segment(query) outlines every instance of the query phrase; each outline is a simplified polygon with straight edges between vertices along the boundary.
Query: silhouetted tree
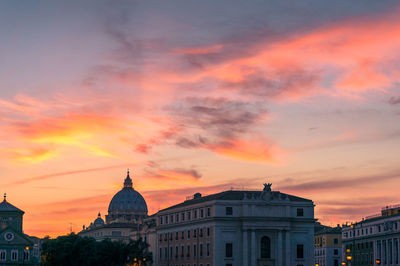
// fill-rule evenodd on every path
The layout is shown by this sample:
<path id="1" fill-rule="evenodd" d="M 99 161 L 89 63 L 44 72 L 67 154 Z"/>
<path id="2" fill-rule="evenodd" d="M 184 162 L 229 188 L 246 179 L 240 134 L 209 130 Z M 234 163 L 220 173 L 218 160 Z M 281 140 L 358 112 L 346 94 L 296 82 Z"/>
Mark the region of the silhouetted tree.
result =
<path id="1" fill-rule="evenodd" d="M 54 265 L 61 266 L 67 265 L 72 266 L 89 266 L 93 265 L 106 266 L 117 266 L 124 265 L 138 261 L 150 262 L 152 258 L 151 253 L 147 252 L 148 245 L 140 239 L 137 241 L 131 241 L 127 244 L 120 242 L 114 242 L 107 239 L 98 243 L 95 239 L 88 237 L 81 237 L 73 233 L 68 235 L 58 237 L 55 239 L 45 238 L 42 245 L 41 256 L 41 265 L 46 266 Z"/>

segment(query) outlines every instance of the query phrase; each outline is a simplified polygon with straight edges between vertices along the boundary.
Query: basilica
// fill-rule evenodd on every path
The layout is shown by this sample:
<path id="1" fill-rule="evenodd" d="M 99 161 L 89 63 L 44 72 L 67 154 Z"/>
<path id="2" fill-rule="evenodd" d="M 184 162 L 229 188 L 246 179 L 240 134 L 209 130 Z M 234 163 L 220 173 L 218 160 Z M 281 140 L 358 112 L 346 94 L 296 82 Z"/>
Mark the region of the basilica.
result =
<path id="1" fill-rule="evenodd" d="M 131 179 L 128 171 L 122 189 L 112 198 L 104 221 L 99 213 L 97 218 L 87 227 L 83 227 L 79 235 L 92 237 L 98 240 L 108 239 L 127 242 L 131 239 L 135 240 L 141 238 L 149 245 L 149 250 L 153 255 L 153 265 L 161 266 L 172 265 L 199 266 L 227 265 L 232 266 L 313 266 L 314 242 L 314 204 L 312 200 L 303 198 L 272 190 L 272 184 L 266 183 L 261 190 L 229 190 L 204 196 L 200 193 L 196 193 L 191 197 L 178 204 L 165 208 L 149 216 L 146 203 L 142 195 L 133 188 Z"/>
<path id="2" fill-rule="evenodd" d="M 99 240 L 107 239 L 116 240 L 127 242 L 131 239 L 138 239 L 144 223 L 143 223 L 148 214 L 147 204 L 142 195 L 133 188 L 132 180 L 130 177 L 128 169 L 127 175 L 124 181 L 122 189 L 114 195 L 109 204 L 108 213 L 105 217 L 105 222 L 100 213 L 99 212 L 96 219 L 88 226 L 83 226 L 83 230 L 79 234 L 82 236 L 89 236 Z"/>

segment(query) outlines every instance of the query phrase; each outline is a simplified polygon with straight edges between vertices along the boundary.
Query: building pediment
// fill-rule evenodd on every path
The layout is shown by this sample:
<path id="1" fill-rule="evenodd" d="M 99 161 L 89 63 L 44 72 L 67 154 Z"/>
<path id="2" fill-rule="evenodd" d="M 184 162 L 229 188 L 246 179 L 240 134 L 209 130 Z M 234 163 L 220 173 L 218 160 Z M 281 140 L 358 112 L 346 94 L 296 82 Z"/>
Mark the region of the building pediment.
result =
<path id="1" fill-rule="evenodd" d="M 12 227 L 8 226 L 0 230 L 0 246 L 9 245 L 19 245 L 32 246 L 33 242 L 25 235 L 19 232 Z"/>

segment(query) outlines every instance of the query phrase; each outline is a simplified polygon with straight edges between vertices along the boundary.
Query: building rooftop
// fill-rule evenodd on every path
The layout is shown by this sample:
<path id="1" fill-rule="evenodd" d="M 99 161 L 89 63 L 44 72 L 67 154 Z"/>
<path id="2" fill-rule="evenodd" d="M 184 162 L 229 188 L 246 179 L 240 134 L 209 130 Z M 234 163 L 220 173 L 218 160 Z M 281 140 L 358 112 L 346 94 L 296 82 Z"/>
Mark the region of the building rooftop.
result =
<path id="1" fill-rule="evenodd" d="M 229 190 L 218 193 L 205 196 L 202 197 L 200 193 L 196 193 L 193 198 L 167 208 L 161 210 L 159 211 L 163 211 L 177 208 L 196 204 L 216 200 L 236 200 L 251 199 L 256 198 L 254 199 L 260 198 L 262 191 L 241 191 Z M 280 191 L 271 191 L 272 198 L 276 198 L 280 197 L 284 199 L 287 198 L 291 201 L 302 202 L 307 202 L 312 203 L 312 200 L 307 199 L 279 192 Z"/>
<path id="2" fill-rule="evenodd" d="M 23 211 L 9 203 L 9 202 L 6 201 L 6 194 L 4 194 L 4 197 L 3 202 L 0 203 L 0 212 L 17 212 L 24 213 L 24 211 Z"/>
<path id="3" fill-rule="evenodd" d="M 339 236 L 342 232 L 342 228 L 340 226 L 336 227 L 322 226 L 324 227 L 319 230 L 315 231 L 314 235 L 320 235 L 335 234 L 339 234 Z"/>

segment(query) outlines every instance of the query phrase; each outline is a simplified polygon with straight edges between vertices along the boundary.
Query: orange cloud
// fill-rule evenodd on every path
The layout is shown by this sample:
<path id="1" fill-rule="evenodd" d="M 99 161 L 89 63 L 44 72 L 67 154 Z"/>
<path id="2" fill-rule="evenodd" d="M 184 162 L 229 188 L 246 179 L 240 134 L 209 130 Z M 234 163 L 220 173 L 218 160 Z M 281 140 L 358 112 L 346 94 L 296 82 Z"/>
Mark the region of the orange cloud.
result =
<path id="1" fill-rule="evenodd" d="M 244 94 L 252 94 L 276 99 L 297 100 L 307 97 L 320 94 L 326 94 L 349 97 L 359 96 L 366 91 L 383 91 L 399 80 L 397 69 L 393 62 L 399 59 L 398 48 L 400 44 L 400 20 L 398 16 L 399 7 L 389 13 L 381 14 L 371 17 L 357 17 L 339 23 L 333 24 L 308 32 L 294 34 L 283 39 L 272 42 L 261 41 L 249 47 L 251 52 L 233 57 L 229 54 L 224 57 L 224 53 L 230 46 L 224 43 L 206 46 L 192 50 L 188 48 L 186 55 L 196 55 L 196 59 L 204 64 L 200 69 L 183 73 L 175 73 L 182 83 L 189 83 L 214 80 L 229 90 L 233 88 Z M 211 53 L 218 53 L 218 60 L 208 60 Z M 175 75 L 170 73 L 170 77 Z"/>
<path id="2" fill-rule="evenodd" d="M 261 162 L 278 163 L 283 160 L 284 152 L 280 149 L 274 145 L 269 145 L 264 142 L 260 141 L 255 141 L 243 140 L 233 140 L 228 142 L 227 145 L 212 145 L 208 146 L 211 150 L 220 155 L 223 156 L 240 160 L 252 162 Z"/>

